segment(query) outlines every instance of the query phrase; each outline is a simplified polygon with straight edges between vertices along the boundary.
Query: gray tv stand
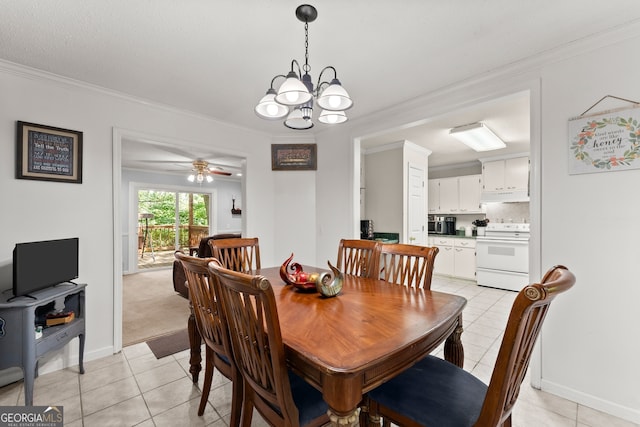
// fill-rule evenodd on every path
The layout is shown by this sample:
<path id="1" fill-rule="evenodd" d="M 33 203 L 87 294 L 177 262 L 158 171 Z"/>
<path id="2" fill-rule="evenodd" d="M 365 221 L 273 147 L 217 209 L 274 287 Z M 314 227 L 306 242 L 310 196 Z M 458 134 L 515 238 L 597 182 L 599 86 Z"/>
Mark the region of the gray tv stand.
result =
<path id="1" fill-rule="evenodd" d="M 33 406 L 33 392 L 34 380 L 37 373 L 38 360 L 47 353 L 62 348 L 73 338 L 79 337 L 79 373 L 84 374 L 83 359 L 85 336 L 85 290 L 86 284 L 76 284 L 66 282 L 30 294 L 33 298 L 24 296 L 11 299 L 12 293 L 0 295 L 0 370 L 12 367 L 21 367 L 24 375 L 25 401 L 25 406 Z M 36 339 L 35 329 L 36 325 L 44 325 L 46 313 L 63 307 L 65 311 L 74 311 L 75 319 L 68 323 L 49 327 L 43 327 L 43 336 Z"/>

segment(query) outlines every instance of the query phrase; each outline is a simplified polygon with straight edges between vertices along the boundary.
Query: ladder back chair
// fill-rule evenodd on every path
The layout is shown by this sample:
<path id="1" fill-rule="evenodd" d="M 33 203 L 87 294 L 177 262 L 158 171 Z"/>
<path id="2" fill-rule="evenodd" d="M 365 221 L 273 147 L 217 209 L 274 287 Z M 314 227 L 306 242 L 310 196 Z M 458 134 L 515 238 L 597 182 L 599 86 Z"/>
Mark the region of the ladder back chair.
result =
<path id="1" fill-rule="evenodd" d="M 226 323 L 221 321 L 221 307 L 208 268 L 209 262 L 218 263 L 214 258 L 199 258 L 186 255 L 176 251 L 175 256 L 183 266 L 189 289 L 189 297 L 192 305 L 197 327 L 200 335 L 204 340 L 206 348 L 206 362 L 204 382 L 198 413 L 200 417 L 204 412 L 210 391 L 215 367 L 220 373 L 232 381 L 232 402 L 230 426 L 235 427 L 239 426 L 240 421 L 242 392 L 242 379 L 232 359 L 230 343 Z"/>
<path id="2" fill-rule="evenodd" d="M 418 288 L 430 289 L 435 259 L 439 251 L 438 247 L 432 247 L 404 244 L 383 244 L 380 249 L 379 268 L 380 274 L 379 278 L 388 282 Z"/>
<path id="3" fill-rule="evenodd" d="M 347 274 L 364 277 L 375 277 L 375 273 L 378 269 L 378 260 L 381 243 L 373 240 L 359 240 L 341 239 L 339 243 L 337 262 L 336 266 L 343 274 Z"/>
<path id="4" fill-rule="evenodd" d="M 511 310 L 491 378 L 488 386 L 467 371 L 441 359 L 430 355 L 398 376 L 369 392 L 370 423 L 378 424 L 380 416 L 384 418 L 386 425 L 389 421 L 402 426 L 475 427 L 511 426 L 511 414 L 529 363 L 533 347 L 551 303 L 557 295 L 571 288 L 575 282 L 575 276 L 564 266 L 556 266 L 549 270 L 540 282 L 526 286 L 517 295 Z"/>
<path id="5" fill-rule="evenodd" d="M 228 239 L 210 240 L 209 244 L 212 252 L 212 256 L 218 260 L 222 266 L 228 269 L 241 272 L 248 273 L 261 268 L 260 257 L 259 242 L 258 238 L 232 238 Z"/>
<path id="6" fill-rule="evenodd" d="M 301 378 L 289 371 L 287 366 L 274 294 L 270 282 L 264 276 L 254 276 L 226 269 L 214 263 L 209 263 L 210 274 L 216 277 L 215 283 L 225 314 L 222 318 L 228 323 L 234 359 L 244 380 L 243 391 L 242 427 L 250 427 L 254 407 L 271 426 L 318 426 L 328 423 L 328 406 L 324 401 L 321 393 Z"/>

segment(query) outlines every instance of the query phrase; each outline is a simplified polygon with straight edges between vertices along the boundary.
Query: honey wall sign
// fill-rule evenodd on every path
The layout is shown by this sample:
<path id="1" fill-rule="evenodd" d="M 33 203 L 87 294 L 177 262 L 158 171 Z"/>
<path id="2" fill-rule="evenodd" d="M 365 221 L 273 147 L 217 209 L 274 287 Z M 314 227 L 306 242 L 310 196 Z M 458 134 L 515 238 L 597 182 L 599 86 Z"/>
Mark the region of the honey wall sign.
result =
<path id="1" fill-rule="evenodd" d="M 621 109 L 585 116 L 580 116 L 569 120 L 569 174 L 575 174 L 605 172 L 627 170 L 640 168 L 640 108 L 634 107 Z"/>

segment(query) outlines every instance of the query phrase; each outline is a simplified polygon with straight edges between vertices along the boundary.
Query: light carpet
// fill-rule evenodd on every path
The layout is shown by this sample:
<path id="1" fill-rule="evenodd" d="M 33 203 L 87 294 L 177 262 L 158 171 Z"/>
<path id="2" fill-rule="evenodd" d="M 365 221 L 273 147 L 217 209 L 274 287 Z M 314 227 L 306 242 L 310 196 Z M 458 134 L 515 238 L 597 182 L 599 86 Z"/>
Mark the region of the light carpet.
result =
<path id="1" fill-rule="evenodd" d="M 159 336 L 185 329 L 187 324 L 187 320 L 190 313 L 188 301 L 173 290 L 172 269 L 168 268 L 137 273 L 123 276 L 123 346 L 134 344 Z"/>

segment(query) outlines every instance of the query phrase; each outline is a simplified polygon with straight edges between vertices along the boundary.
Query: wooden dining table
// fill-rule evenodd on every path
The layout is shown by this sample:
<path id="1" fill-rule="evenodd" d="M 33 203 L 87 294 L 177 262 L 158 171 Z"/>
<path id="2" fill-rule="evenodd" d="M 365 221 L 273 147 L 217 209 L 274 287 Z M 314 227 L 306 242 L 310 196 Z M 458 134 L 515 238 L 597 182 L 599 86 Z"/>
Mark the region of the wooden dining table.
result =
<path id="1" fill-rule="evenodd" d="M 332 425 L 349 426 L 358 424 L 359 405 L 367 392 L 404 371 L 444 342 L 444 358 L 458 366 L 463 367 L 464 353 L 461 339 L 462 327 L 462 311 L 466 304 L 466 298 L 442 292 L 412 288 L 374 279 L 345 275 L 341 294 L 327 299 L 316 292 L 302 292 L 285 283 L 279 276 L 280 267 L 261 268 L 254 272 L 269 279 L 275 294 L 283 342 L 290 368 L 320 391 L 329 407 L 329 414 Z M 192 373 L 200 370 L 200 348 L 192 340 Z M 327 270 L 303 265 L 304 272 L 319 272 Z"/>

